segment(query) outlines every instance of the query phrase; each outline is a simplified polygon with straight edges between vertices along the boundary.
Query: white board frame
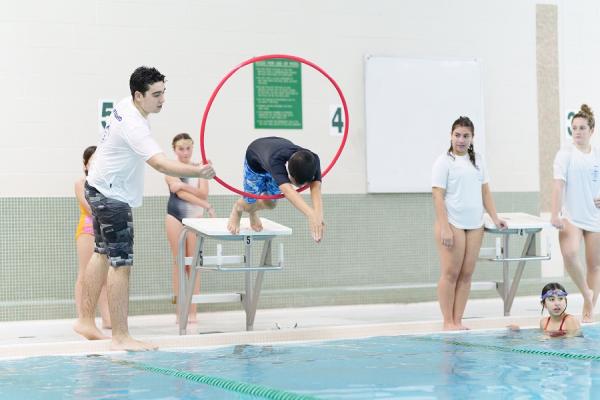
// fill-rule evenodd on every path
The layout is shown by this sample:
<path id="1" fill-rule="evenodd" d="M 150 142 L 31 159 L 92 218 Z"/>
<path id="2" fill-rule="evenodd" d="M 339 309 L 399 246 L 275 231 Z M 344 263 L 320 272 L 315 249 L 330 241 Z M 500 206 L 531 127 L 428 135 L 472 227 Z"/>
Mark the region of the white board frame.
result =
<path id="1" fill-rule="evenodd" d="M 449 60 L 422 59 L 367 55 L 365 59 L 365 95 L 367 186 L 367 193 L 420 193 L 431 192 L 431 168 L 436 158 L 449 149 L 451 124 L 460 116 L 468 116 L 475 124 L 475 151 L 485 156 L 485 135 L 482 76 L 480 62 L 476 59 Z"/>

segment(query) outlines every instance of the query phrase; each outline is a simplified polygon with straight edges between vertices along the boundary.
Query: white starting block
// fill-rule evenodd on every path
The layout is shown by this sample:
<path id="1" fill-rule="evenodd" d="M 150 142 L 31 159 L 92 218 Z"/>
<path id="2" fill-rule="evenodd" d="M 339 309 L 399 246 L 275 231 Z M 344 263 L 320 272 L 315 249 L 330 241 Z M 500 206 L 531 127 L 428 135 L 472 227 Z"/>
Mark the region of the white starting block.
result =
<path id="1" fill-rule="evenodd" d="M 183 229 L 179 238 L 177 262 L 179 267 L 179 279 L 180 283 L 178 296 L 179 310 L 179 330 L 180 336 L 186 334 L 189 307 L 193 304 L 199 304 L 233 302 L 242 302 L 246 315 L 246 330 L 252 330 L 262 283 L 264 271 L 282 270 L 284 261 L 283 244 L 279 245 L 277 265 L 273 265 L 271 259 L 272 239 L 279 236 L 292 234 L 292 229 L 261 217 L 263 230 L 259 232 L 252 230 L 248 218 L 242 218 L 240 225 L 240 234 L 232 235 L 227 229 L 228 218 L 183 218 Z M 245 272 L 245 292 L 202 295 L 193 295 L 194 285 L 198 271 Z M 203 252 L 206 239 L 214 239 L 220 241 L 241 241 L 244 246 L 244 255 L 223 255 L 221 243 L 216 244 L 216 256 L 205 256 Z M 262 253 L 259 265 L 251 266 L 252 246 L 255 241 L 263 241 Z M 197 238 L 195 250 L 192 257 L 185 257 L 185 245 L 188 234 L 195 234 Z M 185 268 L 186 264 L 191 266 L 190 277 L 186 277 Z"/>
<path id="2" fill-rule="evenodd" d="M 543 229 L 551 226 L 550 222 L 536 216 L 524 213 L 499 213 L 498 216 L 507 222 L 508 228 L 504 230 L 498 229 L 492 221 L 488 214 L 484 214 L 484 226 L 485 232 L 497 235 L 495 248 L 482 248 L 480 254 L 480 259 L 497 262 L 502 262 L 503 268 L 503 278 L 502 282 L 496 282 L 496 288 L 502 299 L 504 304 L 504 316 L 509 316 L 510 312 L 523 272 L 526 261 L 549 260 L 551 256 L 550 240 L 546 240 L 547 246 L 545 255 L 536 255 L 536 234 L 540 233 Z M 510 236 L 521 235 L 527 235 L 520 257 L 511 258 L 509 255 Z M 511 283 L 509 276 L 509 266 L 510 262 L 519 262 Z"/>

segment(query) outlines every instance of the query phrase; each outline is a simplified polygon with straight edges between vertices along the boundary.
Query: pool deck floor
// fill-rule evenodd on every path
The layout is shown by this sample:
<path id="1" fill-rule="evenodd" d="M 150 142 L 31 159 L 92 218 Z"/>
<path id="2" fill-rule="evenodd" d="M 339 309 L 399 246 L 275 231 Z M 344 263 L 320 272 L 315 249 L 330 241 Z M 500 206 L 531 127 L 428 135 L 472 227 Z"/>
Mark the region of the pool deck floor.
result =
<path id="1" fill-rule="evenodd" d="M 437 301 L 423 303 L 353 305 L 283 309 L 258 309 L 253 332 L 245 332 L 245 315 L 243 311 L 198 313 L 198 324 L 188 325 L 187 335 L 180 337 L 174 314 L 134 316 L 129 318 L 129 326 L 132 337 L 157 344 L 161 348 L 194 347 L 315 340 L 346 339 L 373 336 L 386 336 L 438 332 L 442 330 L 441 315 Z M 0 358 L 14 358 L 44 355 L 106 353 L 110 351 L 110 340 L 87 341 L 72 331 L 73 319 L 47 320 L 0 322 Z M 541 308 L 538 296 L 516 297 L 509 317 L 503 317 L 501 298 L 469 300 L 465 313 L 464 324 L 474 330 L 503 328 L 510 324 L 517 324 L 524 328 L 538 326 Z M 582 304 L 581 295 L 569 295 L 568 312 L 580 316 Z"/>

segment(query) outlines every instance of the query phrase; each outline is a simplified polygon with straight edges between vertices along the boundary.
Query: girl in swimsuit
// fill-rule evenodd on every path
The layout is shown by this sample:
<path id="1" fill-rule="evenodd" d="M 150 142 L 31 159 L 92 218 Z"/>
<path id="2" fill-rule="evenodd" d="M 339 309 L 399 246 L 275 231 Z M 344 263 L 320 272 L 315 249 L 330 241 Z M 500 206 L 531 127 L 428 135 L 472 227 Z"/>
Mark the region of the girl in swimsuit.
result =
<path id="1" fill-rule="evenodd" d="M 539 325 L 545 334 L 554 337 L 574 334 L 580 330 L 580 322 L 573 316 L 566 313 L 567 303 L 567 293 L 564 287 L 558 283 L 548 283 L 542 290 L 541 296 L 542 312 L 546 309 L 550 316 L 541 318 Z"/>
<path id="2" fill-rule="evenodd" d="M 208 196 L 208 181 L 204 179 L 198 179 L 197 184 L 193 184 L 186 178 L 181 178 L 165 176 L 165 180 L 168 186 L 170 194 L 165 221 L 167 235 L 174 259 L 173 270 L 173 303 L 177 305 L 177 295 L 179 291 L 179 271 L 177 263 L 178 240 L 183 227 L 182 218 L 195 218 L 202 217 L 205 208 L 210 217 L 216 217 L 215 210 L 207 200 Z M 187 133 L 182 133 L 175 136 L 172 141 L 172 147 L 179 161 L 187 164 L 191 163 L 193 148 L 193 141 Z M 186 246 L 186 256 L 191 256 L 195 246 L 195 235 L 188 235 Z M 193 323 L 197 322 L 196 311 L 196 305 L 192 304 L 189 310 L 188 322 Z M 198 279 L 194 284 L 194 294 L 199 294 L 200 285 L 198 273 Z M 185 270 L 189 274 L 189 265 Z M 176 311 L 177 319 L 179 313 Z"/>
<path id="3" fill-rule="evenodd" d="M 92 222 L 91 210 L 84 193 L 84 186 L 89 166 L 90 160 L 96 149 L 96 146 L 89 146 L 84 150 L 83 157 L 83 168 L 85 176 L 75 181 L 75 194 L 78 201 L 80 212 L 80 217 L 75 236 L 78 261 L 78 274 L 75 286 L 75 300 L 77 313 L 80 313 L 82 297 L 82 281 L 86 267 L 93 253 L 95 244 L 93 227 Z M 102 288 L 99 300 L 98 305 L 102 319 L 102 327 L 106 329 L 111 329 L 111 324 L 105 283 Z"/>

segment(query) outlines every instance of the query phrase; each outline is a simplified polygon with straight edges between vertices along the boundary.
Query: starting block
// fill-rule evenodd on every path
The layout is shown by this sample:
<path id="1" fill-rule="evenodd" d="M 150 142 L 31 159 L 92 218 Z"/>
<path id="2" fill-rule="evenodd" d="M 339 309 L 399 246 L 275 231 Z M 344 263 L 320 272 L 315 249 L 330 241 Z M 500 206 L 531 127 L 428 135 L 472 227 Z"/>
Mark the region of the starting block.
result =
<path id="1" fill-rule="evenodd" d="M 479 259 L 502 263 L 502 282 L 495 282 L 495 286 L 504 304 L 504 316 L 509 316 L 512 305 L 527 261 L 538 261 L 549 260 L 551 256 L 550 240 L 546 240 L 547 247 L 545 253 L 540 255 L 536 254 L 536 235 L 540 234 L 544 228 L 552 227 L 548 221 L 536 216 L 524 213 L 498 213 L 498 217 L 506 221 L 508 228 L 500 231 L 495 225 L 488 214 L 484 214 L 484 229 L 486 233 L 496 235 L 495 248 L 481 248 Z M 511 237 L 527 235 L 519 257 L 510 257 L 509 253 Z M 509 266 L 510 262 L 518 262 L 512 281 L 509 276 Z"/>
<path id="2" fill-rule="evenodd" d="M 279 245 L 277 265 L 272 263 L 272 241 L 276 236 L 292 235 L 292 229 L 261 217 L 263 230 L 258 232 L 251 229 L 249 219 L 242 218 L 240 224 L 240 233 L 233 236 L 227 229 L 228 218 L 183 218 L 183 229 L 179 237 L 177 261 L 179 269 L 179 291 L 178 295 L 179 311 L 179 335 L 185 335 L 188 321 L 188 312 L 191 304 L 200 304 L 234 302 L 242 302 L 246 315 L 246 330 L 252 330 L 263 279 L 264 272 L 283 269 L 284 262 L 283 243 Z M 240 272 L 245 273 L 245 289 L 243 293 L 231 293 L 200 295 L 193 294 L 195 280 L 199 271 Z M 216 244 L 216 256 L 204 256 L 205 245 L 208 239 L 219 241 L 235 241 L 242 242 L 244 250 L 244 255 L 223 255 L 221 242 Z M 253 244 L 257 241 L 263 242 L 260 264 L 251 266 Z M 189 234 L 197 235 L 195 250 L 190 258 L 185 256 L 186 240 Z M 185 272 L 186 265 L 191 266 L 189 279 Z"/>

